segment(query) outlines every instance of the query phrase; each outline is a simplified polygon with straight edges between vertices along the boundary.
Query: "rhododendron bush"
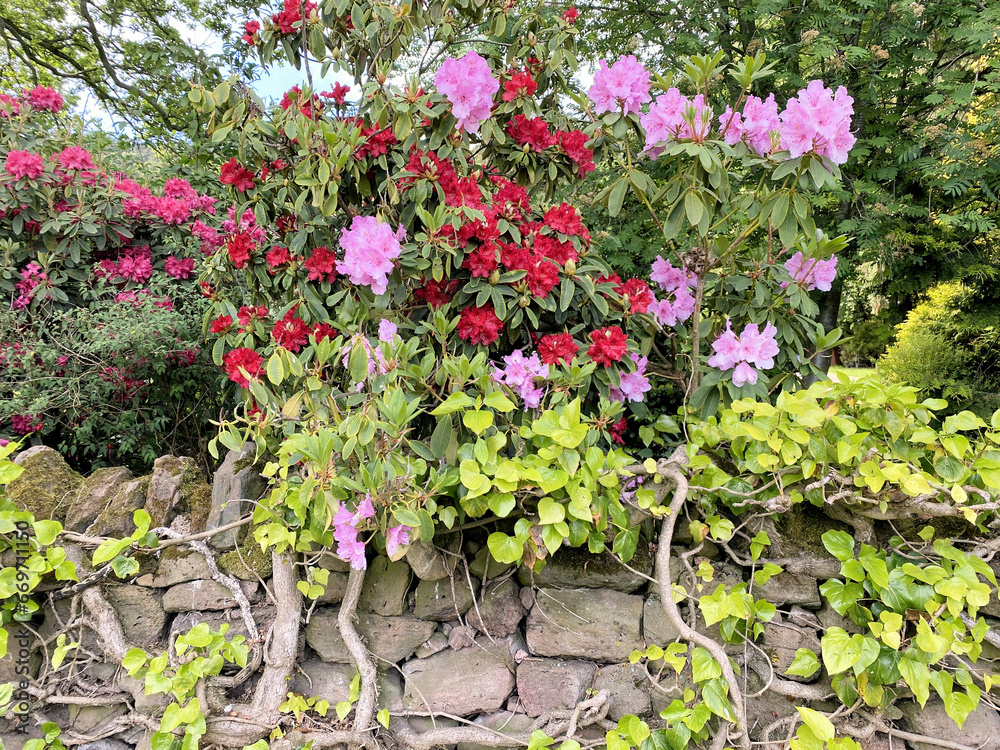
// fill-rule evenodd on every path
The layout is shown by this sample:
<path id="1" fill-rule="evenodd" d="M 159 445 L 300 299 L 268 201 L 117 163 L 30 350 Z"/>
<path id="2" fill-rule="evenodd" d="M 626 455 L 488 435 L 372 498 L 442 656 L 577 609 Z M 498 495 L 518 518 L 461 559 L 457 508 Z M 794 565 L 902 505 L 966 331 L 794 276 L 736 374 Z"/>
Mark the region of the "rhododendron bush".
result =
<path id="1" fill-rule="evenodd" d="M 650 414 L 643 403 L 655 382 L 675 382 L 688 413 L 706 416 L 733 399 L 798 389 L 815 371 L 811 358 L 837 341 L 813 320 L 817 310 L 809 291 L 829 288 L 845 238 L 828 238 L 811 222 L 809 196 L 834 186 L 852 143 L 850 95 L 815 82 L 785 103 L 762 91 L 769 73 L 762 56 L 723 66 L 721 59 L 694 59 L 668 79 L 646 70 L 631 56 L 601 64 L 587 93 L 573 92 L 575 15 L 535 9 L 509 16 L 503 7 L 448 4 L 451 26 L 435 24 L 441 6 L 396 8 L 331 3 L 286 7 L 247 24 L 244 40 L 268 62 L 280 54 L 305 71 L 271 112 L 252 93 L 229 83 L 189 94 L 213 139 L 233 142 L 239 154 L 221 167 L 219 179 L 231 192 L 230 220 L 219 248 L 200 268 L 213 307 L 206 320 L 216 362 L 243 391 L 242 405 L 218 439 L 232 449 L 250 437 L 283 459 L 272 467 L 288 479 L 258 511 L 258 539 L 267 544 L 332 544 L 358 569 L 366 566 L 363 545 L 403 547 L 400 538 L 431 540 L 435 524 L 524 511 L 537 520 L 495 534 L 490 543 L 499 559 L 539 561 L 566 541 L 600 551 L 607 535 L 627 558 L 637 539 L 621 504 L 616 479 L 597 468 L 626 461 L 616 443 L 645 456 L 671 441 L 677 425 L 670 415 Z M 588 194 L 616 214 L 628 189 L 640 197 L 673 249 L 641 278 L 621 279 L 598 257 L 571 194 L 585 195 L 596 158 L 618 161 L 622 176 L 599 194 Z M 316 64 L 354 76 L 349 113 L 347 88 L 313 92 L 308 83 Z M 433 39 L 414 78 L 407 80 L 400 57 L 427 32 Z M 650 158 L 667 165 L 668 181 L 658 185 L 642 169 Z M 319 462 L 307 483 L 292 467 L 305 457 Z M 498 43 L 462 45 L 462 28 Z M 545 498 L 519 494 L 540 482 Z M 737 83 L 732 89 L 718 83 L 723 72 Z"/>
<path id="2" fill-rule="evenodd" d="M 59 92 L 41 87 L 0 98 L 0 291 L 5 299 L 0 328 L 0 436 L 36 438 L 56 446 L 85 466 L 124 462 L 140 468 L 168 450 L 195 451 L 202 442 L 208 414 L 219 408 L 211 385 L 218 381 L 207 353 L 202 352 L 201 320 L 206 302 L 197 281 L 198 263 L 220 243 L 213 198 L 198 194 L 185 179 L 169 178 L 150 189 L 113 167 L 114 152 L 92 151 L 78 133 L 82 126 L 64 113 Z"/>

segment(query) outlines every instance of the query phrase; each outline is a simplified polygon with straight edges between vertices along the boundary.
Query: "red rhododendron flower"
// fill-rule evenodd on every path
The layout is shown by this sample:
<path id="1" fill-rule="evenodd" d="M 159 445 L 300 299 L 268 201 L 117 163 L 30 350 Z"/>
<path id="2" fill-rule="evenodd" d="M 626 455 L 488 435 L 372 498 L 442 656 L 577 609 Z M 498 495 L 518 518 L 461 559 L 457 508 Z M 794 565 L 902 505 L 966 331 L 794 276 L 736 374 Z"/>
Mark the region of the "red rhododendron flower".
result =
<path id="1" fill-rule="evenodd" d="M 292 307 L 275 325 L 272 331 L 272 336 L 278 345 L 295 353 L 308 343 L 308 337 L 311 332 L 309 325 L 295 315 L 296 308 Z"/>
<path id="2" fill-rule="evenodd" d="M 618 286 L 615 290 L 618 294 L 628 298 L 630 304 L 628 309 L 632 313 L 645 313 L 652 302 L 652 295 L 650 289 L 646 283 L 640 279 L 635 278 L 629 280 Z"/>
<path id="3" fill-rule="evenodd" d="M 214 334 L 218 334 L 227 332 L 232 327 L 233 321 L 232 317 L 227 315 L 221 315 L 210 323 L 210 332 Z"/>
<path id="4" fill-rule="evenodd" d="M 619 444 L 624 445 L 625 443 L 623 434 L 625 429 L 627 428 L 627 419 L 623 416 L 616 424 L 608 425 L 607 429 L 614 441 Z"/>
<path id="5" fill-rule="evenodd" d="M 320 96 L 333 100 L 339 106 L 345 105 L 346 97 L 350 92 L 350 86 L 336 83 L 330 91 L 325 92 L 321 92 Z"/>
<path id="6" fill-rule="evenodd" d="M 314 327 L 312 332 L 317 341 L 317 342 L 325 339 L 337 337 L 337 330 L 330 325 L 325 323 L 317 323 Z"/>
<path id="7" fill-rule="evenodd" d="M 270 266 L 272 275 L 274 273 L 274 269 L 290 262 L 291 258 L 288 248 L 275 245 L 272 249 L 266 253 L 266 263 Z"/>
<path id="8" fill-rule="evenodd" d="M 308 280 L 333 282 L 336 278 L 338 272 L 335 254 L 325 246 L 321 246 L 314 249 L 311 256 L 303 262 L 304 267 L 309 271 Z"/>
<path id="9" fill-rule="evenodd" d="M 172 255 L 165 260 L 165 270 L 167 274 L 175 278 L 182 279 L 190 278 L 193 272 L 195 264 L 194 259 L 187 258 L 183 259 L 179 259 Z"/>
<path id="10" fill-rule="evenodd" d="M 498 266 L 496 248 L 492 245 L 486 245 L 470 253 L 465 259 L 462 265 L 474 277 L 488 278 L 491 274 Z"/>
<path id="11" fill-rule="evenodd" d="M 550 365 L 555 365 L 561 363 L 567 364 L 571 363 L 579 349 L 571 334 L 566 333 L 550 334 L 542 337 L 538 344 L 538 353 L 543 362 Z"/>
<path id="12" fill-rule="evenodd" d="M 554 144 L 556 140 L 550 131 L 548 124 L 544 119 L 536 117 L 528 118 L 521 114 L 517 114 L 509 121 L 506 130 L 518 145 L 529 145 L 533 151 L 540 152 Z"/>
<path id="13" fill-rule="evenodd" d="M 587 136 L 580 130 L 568 131 L 557 131 L 556 136 L 559 146 L 578 167 L 577 177 L 583 178 L 590 172 L 595 170 L 592 150 L 586 148 Z"/>
<path id="14" fill-rule="evenodd" d="M 587 353 L 595 363 L 610 367 L 613 362 L 620 361 L 626 352 L 628 340 L 626 335 L 618 326 L 609 326 L 591 332 L 590 337 L 593 342 L 589 348 Z"/>
<path id="15" fill-rule="evenodd" d="M 222 165 L 220 172 L 220 182 L 223 184 L 228 184 L 232 185 L 241 193 L 254 188 L 254 177 L 252 172 L 240 164 L 234 156 L 230 161 Z"/>
<path id="16" fill-rule="evenodd" d="M 243 347 L 231 351 L 224 356 L 224 364 L 227 374 L 232 381 L 244 388 L 248 388 L 251 380 L 259 380 L 263 364 L 263 357 L 251 349 Z"/>
<path id="17" fill-rule="evenodd" d="M 564 265 L 571 260 L 575 262 L 579 259 L 579 255 L 571 241 L 561 241 L 554 237 L 545 235 L 535 235 L 533 238 L 533 248 L 536 253 L 539 253 L 561 265 Z"/>
<path id="18" fill-rule="evenodd" d="M 580 215 L 574 207 L 566 203 L 562 203 L 558 206 L 549 209 L 544 216 L 544 224 L 553 230 L 568 236 L 579 236 L 584 234 L 584 229 Z"/>
<path id="19" fill-rule="evenodd" d="M 504 92 L 502 96 L 503 101 L 510 102 L 517 98 L 528 97 L 532 96 L 535 92 L 537 88 L 537 83 L 531 76 L 530 72 L 526 71 L 520 71 L 513 74 L 509 80 L 504 83 Z"/>
<path id="20" fill-rule="evenodd" d="M 264 306 L 243 306 L 238 309 L 237 317 L 241 328 L 245 330 L 256 320 L 266 318 L 268 314 L 268 309 Z"/>
<path id="21" fill-rule="evenodd" d="M 260 23 L 256 20 L 253 20 L 245 22 L 245 32 L 240 39 L 250 45 L 254 45 L 256 42 L 256 35 L 259 31 L 261 27 Z"/>
<path id="22" fill-rule="evenodd" d="M 14 432 L 21 435 L 27 435 L 33 432 L 41 431 L 44 427 L 41 415 L 34 415 L 26 414 L 24 415 L 11 415 L 11 425 Z"/>
<path id="23" fill-rule="evenodd" d="M 356 149 L 354 156 L 359 159 L 368 156 L 375 157 L 387 154 L 390 146 L 394 145 L 398 142 L 391 127 L 379 128 L 377 124 L 365 127 L 362 118 L 354 118 L 361 129 L 360 135 L 367 141 Z"/>
<path id="24" fill-rule="evenodd" d="M 555 264 L 542 256 L 534 256 L 532 262 L 529 266 L 526 279 L 529 290 L 533 296 L 544 299 L 559 282 L 559 269 Z"/>
<path id="25" fill-rule="evenodd" d="M 458 336 L 474 344 L 489 345 L 496 341 L 503 328 L 503 324 L 497 316 L 492 305 L 487 304 L 481 307 L 475 306 L 469 306 L 462 310 L 457 328 Z"/>
<path id="26" fill-rule="evenodd" d="M 214 301 L 216 293 L 213 287 L 209 284 L 207 282 L 199 281 L 199 286 L 200 286 L 203 297 L 207 298 Z"/>
<path id="27" fill-rule="evenodd" d="M 314 120 L 316 116 L 322 115 L 322 104 L 317 96 L 313 95 L 308 98 L 303 98 L 302 92 L 300 87 L 297 85 L 286 91 L 280 104 L 283 110 L 287 110 L 293 105 L 297 105 L 301 113 L 306 117 Z"/>
<path id="28" fill-rule="evenodd" d="M 414 290 L 414 297 L 425 301 L 430 309 L 436 309 L 451 301 L 452 298 L 459 285 L 458 280 L 445 280 L 437 281 L 431 278 L 425 278 L 423 281 L 423 286 Z"/>
<path id="29" fill-rule="evenodd" d="M 23 178 L 34 179 L 40 176 L 44 171 L 44 163 L 43 158 L 39 155 L 29 151 L 17 150 L 12 150 L 7 153 L 6 160 L 6 172 L 16 178 L 21 179 Z"/>
<path id="30" fill-rule="evenodd" d="M 230 258 L 237 269 L 243 268 L 249 260 L 252 253 L 256 248 L 256 245 L 248 232 L 241 231 L 230 237 L 227 243 L 227 248 Z"/>
<path id="31" fill-rule="evenodd" d="M 602 283 L 612 283 L 616 285 L 616 287 L 621 285 L 622 281 L 616 272 L 606 276 L 600 276 L 595 278 L 594 281 L 595 285 L 598 285 Z"/>

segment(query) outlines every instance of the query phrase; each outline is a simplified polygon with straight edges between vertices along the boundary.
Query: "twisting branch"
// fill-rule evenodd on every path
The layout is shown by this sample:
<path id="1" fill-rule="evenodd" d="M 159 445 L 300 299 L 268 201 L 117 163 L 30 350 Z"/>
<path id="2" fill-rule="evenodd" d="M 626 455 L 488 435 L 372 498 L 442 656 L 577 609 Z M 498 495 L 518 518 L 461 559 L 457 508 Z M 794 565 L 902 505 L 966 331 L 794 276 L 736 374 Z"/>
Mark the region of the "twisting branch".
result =
<path id="1" fill-rule="evenodd" d="M 374 661 L 360 637 L 354 625 L 354 619 L 366 572 L 352 567 L 348 579 L 347 587 L 338 616 L 338 625 L 345 644 L 358 670 L 361 680 L 361 692 L 355 708 L 354 733 L 367 732 L 371 727 L 377 699 L 377 671 Z"/>
<path id="2" fill-rule="evenodd" d="M 712 639 L 696 631 L 685 622 L 674 599 L 670 578 L 670 554 L 675 525 L 686 501 L 688 489 L 688 482 L 680 467 L 684 459 L 683 448 L 667 460 L 661 460 L 657 466 L 657 473 L 673 482 L 675 492 L 667 514 L 663 521 L 656 557 L 656 567 L 661 605 L 667 617 L 683 639 L 706 649 L 718 663 L 729 688 L 730 699 L 736 718 L 737 727 L 742 731 L 738 741 L 743 750 L 749 750 L 750 744 L 744 701 L 734 670 L 723 648 Z"/>

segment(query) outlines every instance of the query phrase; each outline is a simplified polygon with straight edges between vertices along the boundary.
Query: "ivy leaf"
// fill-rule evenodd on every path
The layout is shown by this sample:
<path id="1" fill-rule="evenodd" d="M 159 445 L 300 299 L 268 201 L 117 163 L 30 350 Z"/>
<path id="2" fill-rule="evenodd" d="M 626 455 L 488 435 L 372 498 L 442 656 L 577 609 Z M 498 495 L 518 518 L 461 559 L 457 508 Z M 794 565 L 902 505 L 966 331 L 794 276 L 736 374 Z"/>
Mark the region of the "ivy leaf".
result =
<path id="1" fill-rule="evenodd" d="M 845 631 L 838 627 L 831 627 L 823 637 L 821 641 L 823 662 L 831 676 L 843 672 L 852 667 L 861 659 L 861 644 L 852 640 L 851 636 Z"/>
<path id="2" fill-rule="evenodd" d="M 477 410 L 466 411 L 462 417 L 464 425 L 478 435 L 485 431 L 493 424 L 494 416 L 491 412 L 475 409 Z"/>
<path id="3" fill-rule="evenodd" d="M 550 497 L 543 497 L 539 502 L 538 506 L 539 518 L 540 523 L 544 525 L 562 522 L 565 518 L 565 507 L 560 503 L 554 500 Z"/>
<path id="4" fill-rule="evenodd" d="M 799 676 L 807 678 L 812 676 L 820 667 L 820 663 L 818 657 L 811 649 L 805 648 L 800 648 L 795 651 L 794 659 L 789 667 L 784 673 L 788 675 Z"/>
<path id="5" fill-rule="evenodd" d="M 929 697 L 930 674 L 926 664 L 916 661 L 905 655 L 899 660 L 898 669 L 903 679 L 910 688 L 921 707 L 924 706 Z"/>
<path id="6" fill-rule="evenodd" d="M 853 538 L 843 531 L 835 530 L 829 530 L 823 534 L 821 538 L 824 546 L 831 555 L 842 562 L 846 561 L 854 558 L 854 542 Z"/>
<path id="7" fill-rule="evenodd" d="M 720 678 L 716 678 L 708 681 L 703 687 L 702 692 L 702 698 L 712 713 L 730 721 L 735 721 L 735 717 L 727 695 L 728 690 L 728 686 L 726 682 Z"/>
<path id="8" fill-rule="evenodd" d="M 698 647 L 692 653 L 692 675 L 695 682 L 701 682 L 715 678 L 721 677 L 722 673 L 721 667 L 712 655 L 704 648 Z"/>
<path id="9" fill-rule="evenodd" d="M 796 709 L 799 713 L 803 721 L 823 743 L 827 742 L 833 739 L 835 735 L 835 730 L 833 725 L 827 717 L 821 713 L 810 708 L 797 706 Z"/>
<path id="10" fill-rule="evenodd" d="M 498 562 L 506 564 L 513 564 L 521 561 L 523 554 L 523 545 L 514 538 L 507 535 L 501 532 L 494 532 L 488 537 L 487 544 L 491 554 Z"/>

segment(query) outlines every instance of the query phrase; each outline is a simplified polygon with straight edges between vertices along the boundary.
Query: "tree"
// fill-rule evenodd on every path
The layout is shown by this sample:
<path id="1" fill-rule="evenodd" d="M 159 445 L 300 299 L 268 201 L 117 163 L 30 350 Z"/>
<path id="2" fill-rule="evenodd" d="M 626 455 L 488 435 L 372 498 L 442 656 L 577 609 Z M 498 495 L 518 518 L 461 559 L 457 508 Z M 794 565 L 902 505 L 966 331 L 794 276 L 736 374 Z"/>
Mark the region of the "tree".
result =
<path id="1" fill-rule="evenodd" d="M 718 3 L 701 0 L 674 0 L 654 5 L 625 1 L 614 5 L 580 2 L 581 57 L 593 61 L 627 52 L 669 68 L 678 55 L 721 49 L 731 59 L 763 51 L 777 66 L 778 96 L 791 94 L 816 77 L 847 88 L 855 99 L 857 145 L 844 169 L 844 189 L 818 207 L 817 222 L 826 229 L 853 235 L 856 242 L 848 255 L 853 271 L 846 317 L 865 318 L 874 306 L 892 303 L 904 314 L 923 290 L 942 278 L 993 278 L 983 233 L 997 227 L 1000 163 L 995 145 L 1000 122 L 996 114 L 1000 84 L 1000 2 L 949 0 L 935 3 L 859 2 L 740 0 Z M 822 301 L 827 328 L 837 323 L 843 288 L 837 286 Z"/>

